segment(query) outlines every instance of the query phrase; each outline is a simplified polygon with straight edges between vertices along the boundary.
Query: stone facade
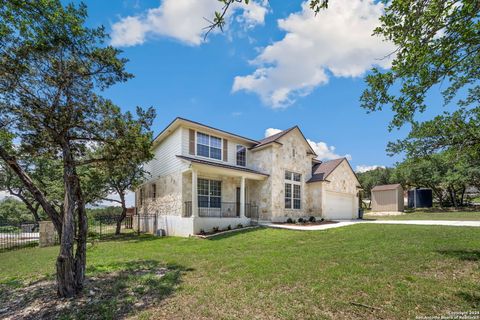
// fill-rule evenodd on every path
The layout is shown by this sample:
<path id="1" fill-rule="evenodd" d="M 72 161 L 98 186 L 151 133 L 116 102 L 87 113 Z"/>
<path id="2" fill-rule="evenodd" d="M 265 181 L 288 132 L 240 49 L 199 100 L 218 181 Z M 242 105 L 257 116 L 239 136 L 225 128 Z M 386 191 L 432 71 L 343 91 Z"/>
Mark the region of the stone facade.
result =
<path id="1" fill-rule="evenodd" d="M 306 183 L 312 176 L 312 161 L 315 156 L 300 130 L 296 127 L 292 129 L 272 143 L 252 149 L 253 143 L 248 141 L 242 141 L 223 134 L 212 129 L 195 128 L 195 132 L 204 131 L 209 134 L 216 135 L 226 141 L 221 145 L 228 145 L 228 157 L 222 155 L 222 161 L 208 158 L 207 160 L 224 164 L 235 165 L 235 149 L 238 144 L 246 145 L 248 149 L 246 161 L 248 168 L 267 175 L 250 176 L 240 171 L 230 171 L 212 166 L 194 167 L 190 162 L 183 160 L 176 164 L 179 159 L 176 155 L 192 157 L 200 157 L 191 154 L 188 140 L 191 129 L 187 127 L 178 127 L 171 135 L 179 140 L 171 140 L 168 148 L 164 148 L 166 153 L 171 152 L 171 154 L 158 154 L 158 163 L 150 163 L 151 167 L 164 166 L 168 172 L 151 179 L 142 186 L 144 195 L 143 205 L 140 205 L 138 190 L 137 194 L 137 208 L 139 213 L 176 217 L 169 222 L 165 220 L 165 225 L 178 225 L 182 223 L 182 214 L 185 210 L 186 203 L 192 201 L 192 170 L 196 170 L 198 179 L 222 180 L 222 202 L 237 202 L 237 190 L 241 185 L 241 175 L 245 180 L 245 203 L 250 203 L 259 207 L 259 220 L 284 221 L 290 217 L 294 218 L 314 216 L 318 218 L 324 214 L 327 195 L 332 192 L 347 194 L 351 197 L 356 197 L 358 182 L 356 177 L 346 160 L 340 163 L 328 177 L 328 181 Z M 296 209 L 285 208 L 285 171 L 301 174 L 300 188 L 301 192 L 301 209 Z M 188 228 L 199 228 L 216 224 L 213 220 L 198 222 L 188 220 L 180 234 L 188 234 Z M 156 184 L 156 196 L 153 198 L 152 185 Z M 175 165 L 162 162 L 168 162 L 171 157 Z M 162 141 L 156 147 L 162 148 Z M 181 148 L 175 148 L 177 144 L 181 144 Z M 182 133 L 176 135 L 177 130 Z"/>

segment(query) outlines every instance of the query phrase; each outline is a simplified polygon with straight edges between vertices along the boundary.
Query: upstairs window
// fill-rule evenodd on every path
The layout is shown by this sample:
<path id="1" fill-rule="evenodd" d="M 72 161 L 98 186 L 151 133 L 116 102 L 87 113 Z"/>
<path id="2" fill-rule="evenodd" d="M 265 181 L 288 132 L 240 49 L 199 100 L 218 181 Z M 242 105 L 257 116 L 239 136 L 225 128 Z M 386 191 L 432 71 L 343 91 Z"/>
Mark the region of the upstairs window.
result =
<path id="1" fill-rule="evenodd" d="M 237 145 L 236 152 L 236 164 L 240 166 L 246 166 L 246 147 L 241 145 Z"/>
<path id="2" fill-rule="evenodd" d="M 197 155 L 211 158 L 221 160 L 222 148 L 222 139 L 217 137 L 208 135 L 203 133 L 197 132 Z"/>

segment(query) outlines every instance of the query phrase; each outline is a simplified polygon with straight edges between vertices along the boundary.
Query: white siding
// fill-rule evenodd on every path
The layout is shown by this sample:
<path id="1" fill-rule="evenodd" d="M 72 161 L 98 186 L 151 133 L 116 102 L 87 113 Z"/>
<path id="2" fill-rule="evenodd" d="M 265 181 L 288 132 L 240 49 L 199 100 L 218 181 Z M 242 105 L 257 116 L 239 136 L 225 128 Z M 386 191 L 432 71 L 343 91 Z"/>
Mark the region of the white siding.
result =
<path id="1" fill-rule="evenodd" d="M 154 149 L 154 159 L 153 159 L 145 165 L 145 170 L 151 174 L 148 180 L 155 180 L 161 176 L 167 175 L 183 169 L 185 165 L 176 155 L 182 154 L 182 129 L 180 127 L 158 145 Z"/>
<path id="2" fill-rule="evenodd" d="M 246 146 L 247 148 L 247 167 L 251 167 L 248 160 L 249 155 L 248 155 L 250 151 L 248 149 L 251 145 L 249 145 L 242 141 L 225 137 L 220 134 L 204 129 L 206 130 L 194 130 L 196 131 L 222 138 L 222 160 L 210 159 L 212 158 L 199 157 L 199 158 L 208 160 L 213 162 L 217 162 L 224 163 L 231 165 L 236 165 L 236 147 L 238 144 Z M 196 155 L 189 155 L 189 127 L 182 127 L 181 129 L 182 141 L 182 145 L 181 149 L 182 155 L 192 157 L 192 156 L 196 157 Z M 224 161 L 223 156 L 223 139 L 228 139 L 228 157 L 227 161 Z"/>

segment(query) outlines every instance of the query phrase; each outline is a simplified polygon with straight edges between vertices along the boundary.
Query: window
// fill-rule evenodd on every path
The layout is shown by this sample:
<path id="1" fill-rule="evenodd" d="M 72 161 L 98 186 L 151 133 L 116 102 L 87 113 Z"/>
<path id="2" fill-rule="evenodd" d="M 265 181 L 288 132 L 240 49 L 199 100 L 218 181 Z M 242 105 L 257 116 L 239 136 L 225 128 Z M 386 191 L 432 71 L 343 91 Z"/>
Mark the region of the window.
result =
<path id="1" fill-rule="evenodd" d="M 152 184 L 152 198 L 154 198 L 155 200 L 156 196 L 156 184 Z"/>
<path id="2" fill-rule="evenodd" d="M 203 208 L 201 207 L 220 208 L 221 206 L 221 181 L 212 180 L 204 179 L 198 179 L 197 183 L 198 201 L 198 207 Z"/>
<path id="3" fill-rule="evenodd" d="M 236 154 L 236 164 L 240 166 L 246 166 L 246 147 L 241 145 L 237 145 Z"/>
<path id="4" fill-rule="evenodd" d="M 140 200 L 139 198 L 140 206 L 144 205 L 143 204 L 144 196 L 144 192 L 143 188 L 140 188 L 140 194 L 139 196 Z"/>
<path id="5" fill-rule="evenodd" d="M 222 139 L 217 137 L 211 136 L 203 133 L 197 132 L 197 155 L 211 158 L 221 160 L 222 143 Z"/>
<path id="6" fill-rule="evenodd" d="M 285 171 L 285 209 L 301 209 L 301 174 L 288 171 Z"/>

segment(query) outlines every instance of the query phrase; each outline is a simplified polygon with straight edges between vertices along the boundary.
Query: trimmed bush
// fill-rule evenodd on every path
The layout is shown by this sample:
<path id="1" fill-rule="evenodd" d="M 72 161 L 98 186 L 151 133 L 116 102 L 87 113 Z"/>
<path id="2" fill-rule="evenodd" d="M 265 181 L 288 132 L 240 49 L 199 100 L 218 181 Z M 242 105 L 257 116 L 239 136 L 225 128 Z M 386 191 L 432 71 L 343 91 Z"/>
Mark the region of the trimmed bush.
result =
<path id="1" fill-rule="evenodd" d="M 294 221 L 290 218 L 288 218 L 286 222 L 289 223 L 294 223 Z"/>
<path id="2" fill-rule="evenodd" d="M 298 223 L 303 223 L 306 221 L 302 218 L 299 218 L 298 221 Z"/>
<path id="3" fill-rule="evenodd" d="M 310 216 L 308 221 L 314 223 L 312 222 L 316 222 L 316 218 L 314 216 Z"/>

